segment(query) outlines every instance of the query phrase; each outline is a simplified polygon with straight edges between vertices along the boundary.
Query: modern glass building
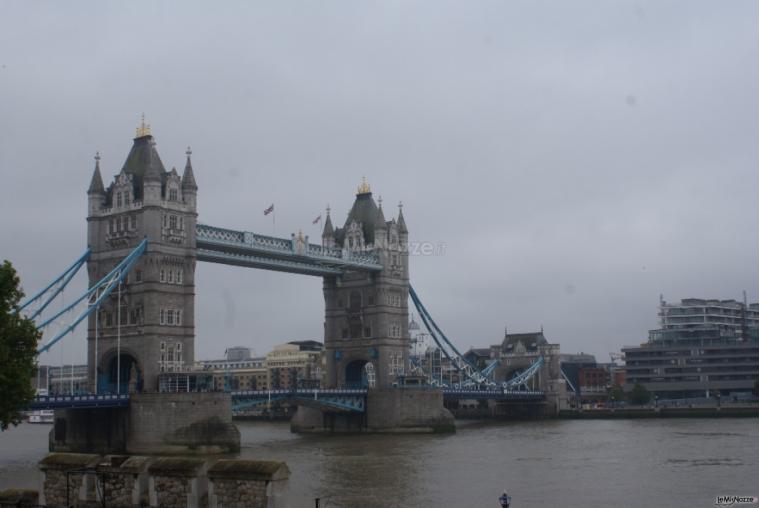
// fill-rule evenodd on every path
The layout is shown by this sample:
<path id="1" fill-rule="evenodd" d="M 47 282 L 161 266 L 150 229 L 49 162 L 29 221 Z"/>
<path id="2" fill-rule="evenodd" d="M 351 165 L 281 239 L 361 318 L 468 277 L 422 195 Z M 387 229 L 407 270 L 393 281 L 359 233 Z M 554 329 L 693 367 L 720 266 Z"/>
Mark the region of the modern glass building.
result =
<path id="1" fill-rule="evenodd" d="M 626 374 L 625 391 L 631 390 L 636 383 L 641 384 L 660 398 L 665 399 L 693 397 L 730 396 L 749 394 L 759 377 L 759 306 L 755 304 L 748 305 L 732 300 L 715 300 L 687 299 L 678 304 L 670 304 L 662 300 L 660 308 L 661 329 L 650 330 L 648 342 L 637 347 L 623 347 Z"/>

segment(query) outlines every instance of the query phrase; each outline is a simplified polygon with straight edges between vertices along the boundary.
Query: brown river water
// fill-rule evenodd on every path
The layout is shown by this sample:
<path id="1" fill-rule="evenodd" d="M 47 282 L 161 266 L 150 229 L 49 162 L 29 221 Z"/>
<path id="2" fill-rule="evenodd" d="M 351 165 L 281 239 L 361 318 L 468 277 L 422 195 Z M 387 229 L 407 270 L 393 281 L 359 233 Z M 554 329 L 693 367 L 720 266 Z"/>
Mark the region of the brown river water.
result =
<path id="1" fill-rule="evenodd" d="M 290 434 L 288 423 L 237 422 L 242 435 L 241 457 L 285 460 L 291 470 L 290 507 L 314 507 L 314 497 L 322 498 L 321 507 L 498 507 L 497 498 L 505 487 L 512 497 L 512 507 L 714 507 L 716 495 L 759 496 L 759 418 L 725 419 L 616 420 L 505 422 L 458 422 L 458 433 L 449 435 L 406 435 L 310 436 Z M 38 476 L 35 465 L 46 453 L 49 425 L 25 424 L 0 433 L 0 489 L 15 487 L 37 487 Z"/>

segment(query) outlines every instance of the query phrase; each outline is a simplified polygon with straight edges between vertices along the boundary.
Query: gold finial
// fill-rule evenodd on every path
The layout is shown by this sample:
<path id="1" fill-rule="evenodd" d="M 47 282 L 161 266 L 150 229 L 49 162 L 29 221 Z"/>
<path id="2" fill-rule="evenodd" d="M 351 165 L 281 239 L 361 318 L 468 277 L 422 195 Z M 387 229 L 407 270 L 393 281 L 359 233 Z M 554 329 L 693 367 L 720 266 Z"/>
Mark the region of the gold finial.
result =
<path id="1" fill-rule="evenodd" d="M 366 177 L 362 177 L 362 182 L 360 186 L 358 188 L 357 194 L 364 194 L 371 193 L 371 189 L 369 185 L 366 181 Z"/>
<path id="2" fill-rule="evenodd" d="M 138 138 L 151 135 L 151 130 L 150 125 L 145 123 L 145 117 L 144 112 L 141 117 L 141 124 L 136 130 L 136 138 Z"/>

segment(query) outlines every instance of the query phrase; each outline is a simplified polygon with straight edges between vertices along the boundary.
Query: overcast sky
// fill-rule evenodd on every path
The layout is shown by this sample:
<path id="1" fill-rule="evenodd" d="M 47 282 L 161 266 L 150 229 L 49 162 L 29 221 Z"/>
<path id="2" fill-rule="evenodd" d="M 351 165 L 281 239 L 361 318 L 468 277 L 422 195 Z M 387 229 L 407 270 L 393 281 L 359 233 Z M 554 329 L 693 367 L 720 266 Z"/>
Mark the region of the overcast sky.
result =
<path id="1" fill-rule="evenodd" d="M 402 199 L 411 240 L 442 246 L 433 256 L 412 256 L 411 281 L 437 321 L 461 349 L 500 342 L 504 331 L 525 332 L 540 329 L 565 352 L 593 352 L 602 361 L 625 344 L 640 344 L 655 325 L 659 294 L 672 301 L 687 297 L 739 298 L 745 288 L 751 301 L 759 301 L 756 273 L 759 173 L 759 2 L 695 2 L 386 1 L 382 2 L 5 2 L 0 5 L 0 257 L 13 261 L 29 294 L 82 253 L 86 245 L 86 193 L 98 149 L 106 183 L 121 169 L 141 114 L 145 112 L 165 166 L 183 168 L 185 146 L 192 145 L 201 223 L 271 234 L 272 222 L 261 211 L 275 202 L 277 235 L 287 236 L 301 228 L 313 238 L 321 233 L 311 222 L 330 203 L 336 224 L 343 223 L 363 174 L 384 203 L 388 219 Z M 323 339 L 323 297 L 319 278 L 199 263 L 196 274 L 196 358 L 220 357 L 229 345 L 246 345 L 263 355 L 275 344 L 296 339 Z M 42 361 L 83 360 L 85 330 L 82 326 L 61 353 L 56 350 Z"/>

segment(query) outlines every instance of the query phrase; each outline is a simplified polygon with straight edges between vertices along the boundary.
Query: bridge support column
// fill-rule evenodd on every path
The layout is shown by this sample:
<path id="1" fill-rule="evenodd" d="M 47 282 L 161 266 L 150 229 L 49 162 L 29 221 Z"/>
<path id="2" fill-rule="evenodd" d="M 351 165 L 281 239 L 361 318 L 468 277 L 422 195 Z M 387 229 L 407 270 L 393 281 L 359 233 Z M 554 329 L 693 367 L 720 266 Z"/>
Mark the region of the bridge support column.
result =
<path id="1" fill-rule="evenodd" d="M 297 411 L 291 422 L 292 432 L 312 433 L 357 432 L 382 433 L 423 433 L 456 432 L 453 414 L 443 407 L 443 392 L 437 389 L 411 388 L 370 389 L 367 394 L 366 413 L 335 413 L 312 407 L 299 406 Z"/>
<path id="2" fill-rule="evenodd" d="M 115 408 L 67 409 L 56 411 L 55 424 L 50 433 L 50 450 L 61 452 L 116 454 L 120 453 L 147 454 L 181 453 L 186 454 L 229 453 L 238 451 L 240 446 L 240 433 L 231 420 L 231 401 L 229 393 L 191 393 L 178 393 L 131 394 L 129 407 Z"/>

